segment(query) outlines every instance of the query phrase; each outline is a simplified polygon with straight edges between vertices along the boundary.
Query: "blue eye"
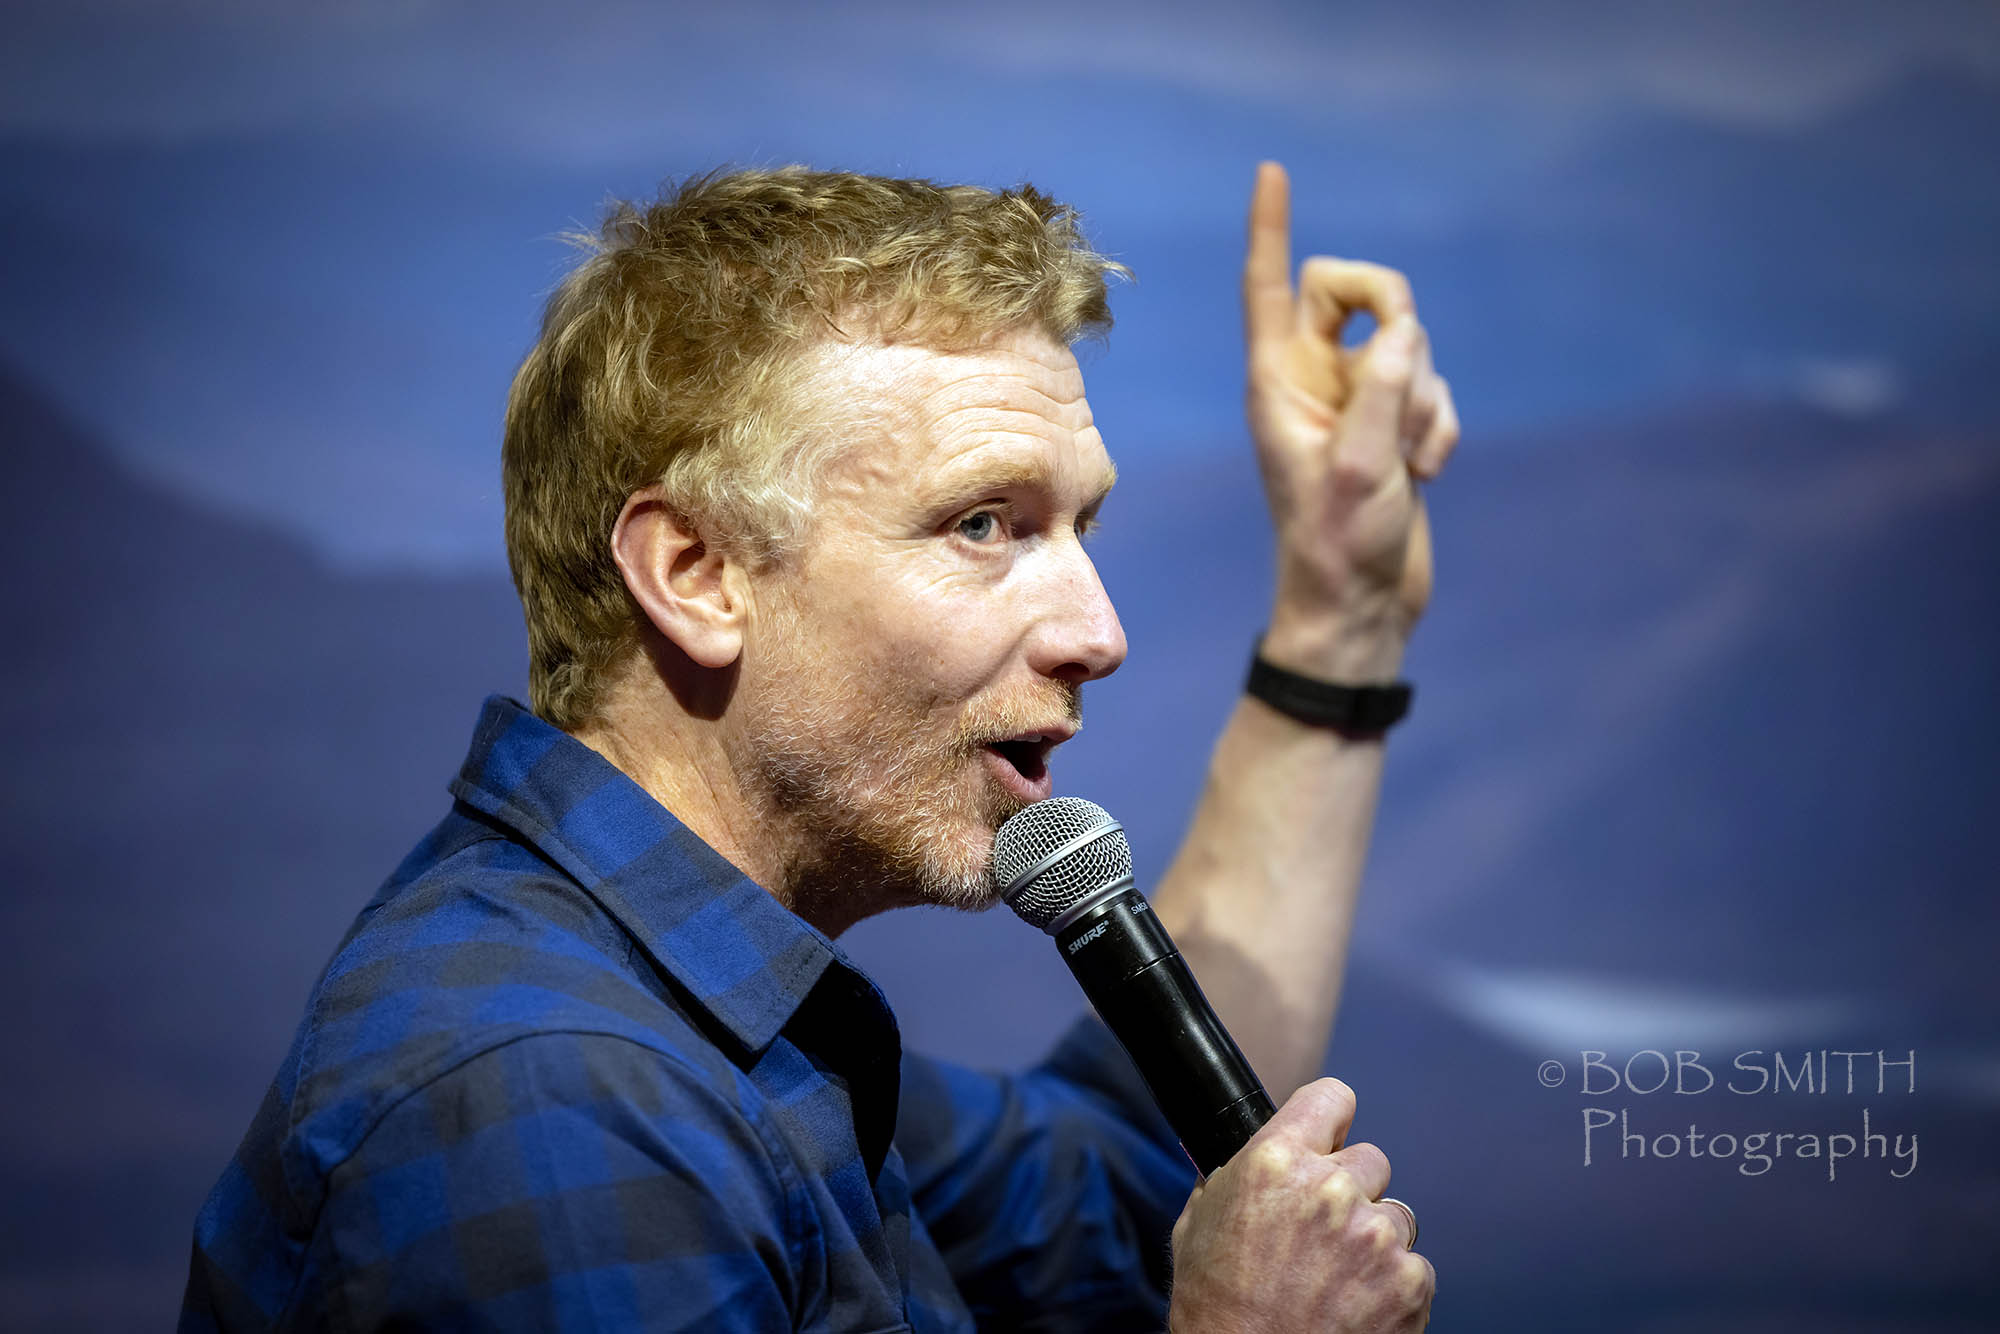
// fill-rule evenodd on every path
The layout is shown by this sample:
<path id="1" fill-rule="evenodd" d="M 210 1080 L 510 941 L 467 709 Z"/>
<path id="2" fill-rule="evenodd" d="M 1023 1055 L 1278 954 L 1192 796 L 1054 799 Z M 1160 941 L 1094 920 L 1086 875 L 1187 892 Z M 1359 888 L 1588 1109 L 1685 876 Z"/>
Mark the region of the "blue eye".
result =
<path id="1" fill-rule="evenodd" d="M 982 544 L 990 540 L 1001 532 L 1000 516 L 995 510 L 981 510 L 961 518 L 955 530 L 969 541 Z"/>

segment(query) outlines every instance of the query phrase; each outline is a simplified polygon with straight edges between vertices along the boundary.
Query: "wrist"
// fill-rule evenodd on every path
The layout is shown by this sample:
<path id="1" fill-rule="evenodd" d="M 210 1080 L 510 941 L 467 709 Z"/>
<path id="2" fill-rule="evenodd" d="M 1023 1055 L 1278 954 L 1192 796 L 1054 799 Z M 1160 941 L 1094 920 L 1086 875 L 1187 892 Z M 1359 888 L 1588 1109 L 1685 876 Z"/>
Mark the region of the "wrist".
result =
<path id="1" fill-rule="evenodd" d="M 1246 693 L 1274 711 L 1305 725 L 1334 732 L 1352 741 L 1380 741 L 1384 734 L 1407 714 L 1413 694 L 1412 685 L 1402 681 L 1355 684 L 1323 680 L 1294 672 L 1276 665 L 1260 652 L 1254 654 L 1245 685 Z"/>
<path id="2" fill-rule="evenodd" d="M 1359 612 L 1307 615 L 1275 613 L 1261 643 L 1260 656 L 1274 665 L 1299 674 L 1324 680 L 1359 685 L 1392 682 L 1399 676 L 1410 627 L 1386 612 Z"/>

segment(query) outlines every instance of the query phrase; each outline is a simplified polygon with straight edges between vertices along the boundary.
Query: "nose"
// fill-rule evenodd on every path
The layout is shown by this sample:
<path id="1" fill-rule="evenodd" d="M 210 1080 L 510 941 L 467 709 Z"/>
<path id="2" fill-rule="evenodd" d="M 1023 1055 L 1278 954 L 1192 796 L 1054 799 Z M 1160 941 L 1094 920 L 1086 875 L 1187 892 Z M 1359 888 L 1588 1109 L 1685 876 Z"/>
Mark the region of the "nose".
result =
<path id="1" fill-rule="evenodd" d="M 1089 556 L 1080 545 L 1070 541 L 1050 555 L 1057 557 L 1046 592 L 1046 604 L 1029 643 L 1030 666 L 1039 674 L 1077 685 L 1112 674 L 1124 660 L 1128 645 L 1117 613 Z"/>

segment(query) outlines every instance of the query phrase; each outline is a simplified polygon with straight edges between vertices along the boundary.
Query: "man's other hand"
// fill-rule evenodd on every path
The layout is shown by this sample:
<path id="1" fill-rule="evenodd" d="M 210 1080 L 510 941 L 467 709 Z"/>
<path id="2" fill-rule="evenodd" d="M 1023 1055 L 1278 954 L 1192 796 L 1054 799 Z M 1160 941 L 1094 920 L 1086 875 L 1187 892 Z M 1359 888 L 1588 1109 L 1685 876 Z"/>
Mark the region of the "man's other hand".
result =
<path id="1" fill-rule="evenodd" d="M 1308 675 L 1359 683 L 1394 678 L 1406 638 L 1428 602 L 1432 582 L 1431 545 L 1418 483 L 1436 478 L 1460 437 L 1458 419 L 1447 382 L 1436 373 L 1408 283 L 1400 272 L 1370 263 L 1314 255 L 1301 265 L 1295 290 L 1291 270 L 1289 180 L 1279 163 L 1261 163 L 1251 206 L 1244 289 L 1247 360 L 1247 412 L 1278 538 L 1277 594 L 1264 656 Z M 1360 347 L 1342 347 L 1342 331 L 1352 314 L 1371 313 L 1378 327 Z"/>
<path id="2" fill-rule="evenodd" d="M 1400 1207 L 1378 1202 L 1389 1181 L 1389 1164 L 1383 1152 L 1371 1144 L 1343 1144 L 1356 1107 L 1353 1092 L 1337 1079 L 1323 1078 L 1300 1088 L 1232 1160 L 1196 1189 L 1173 1230 L 1174 1273 L 1169 1325 L 1172 1334 L 1293 1334 L 1304 1329 L 1340 1334 L 1404 1334 L 1425 1329 L 1435 1283 L 1435 1273 L 1425 1258 L 1408 1249 L 1410 1221 Z"/>

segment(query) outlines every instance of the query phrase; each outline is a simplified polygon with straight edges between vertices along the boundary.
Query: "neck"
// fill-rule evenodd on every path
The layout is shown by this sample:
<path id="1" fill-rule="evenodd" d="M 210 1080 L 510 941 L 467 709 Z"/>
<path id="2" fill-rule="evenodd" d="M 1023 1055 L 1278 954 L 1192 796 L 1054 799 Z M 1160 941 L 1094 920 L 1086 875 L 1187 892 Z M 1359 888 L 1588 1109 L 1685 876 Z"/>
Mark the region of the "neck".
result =
<path id="1" fill-rule="evenodd" d="M 782 843 L 759 813 L 729 759 L 726 709 L 689 708 L 683 697 L 656 678 L 648 682 L 636 671 L 617 683 L 594 720 L 570 733 L 628 776 L 713 849 L 791 908 L 783 891 L 785 863 Z"/>
<path id="2" fill-rule="evenodd" d="M 639 670 L 616 683 L 594 721 L 570 733 L 627 775 L 708 845 L 786 906 L 831 939 L 864 918 L 910 900 L 879 884 L 876 864 L 835 840 L 817 839 L 773 800 L 765 800 L 732 757 L 728 687 L 694 689 Z"/>

